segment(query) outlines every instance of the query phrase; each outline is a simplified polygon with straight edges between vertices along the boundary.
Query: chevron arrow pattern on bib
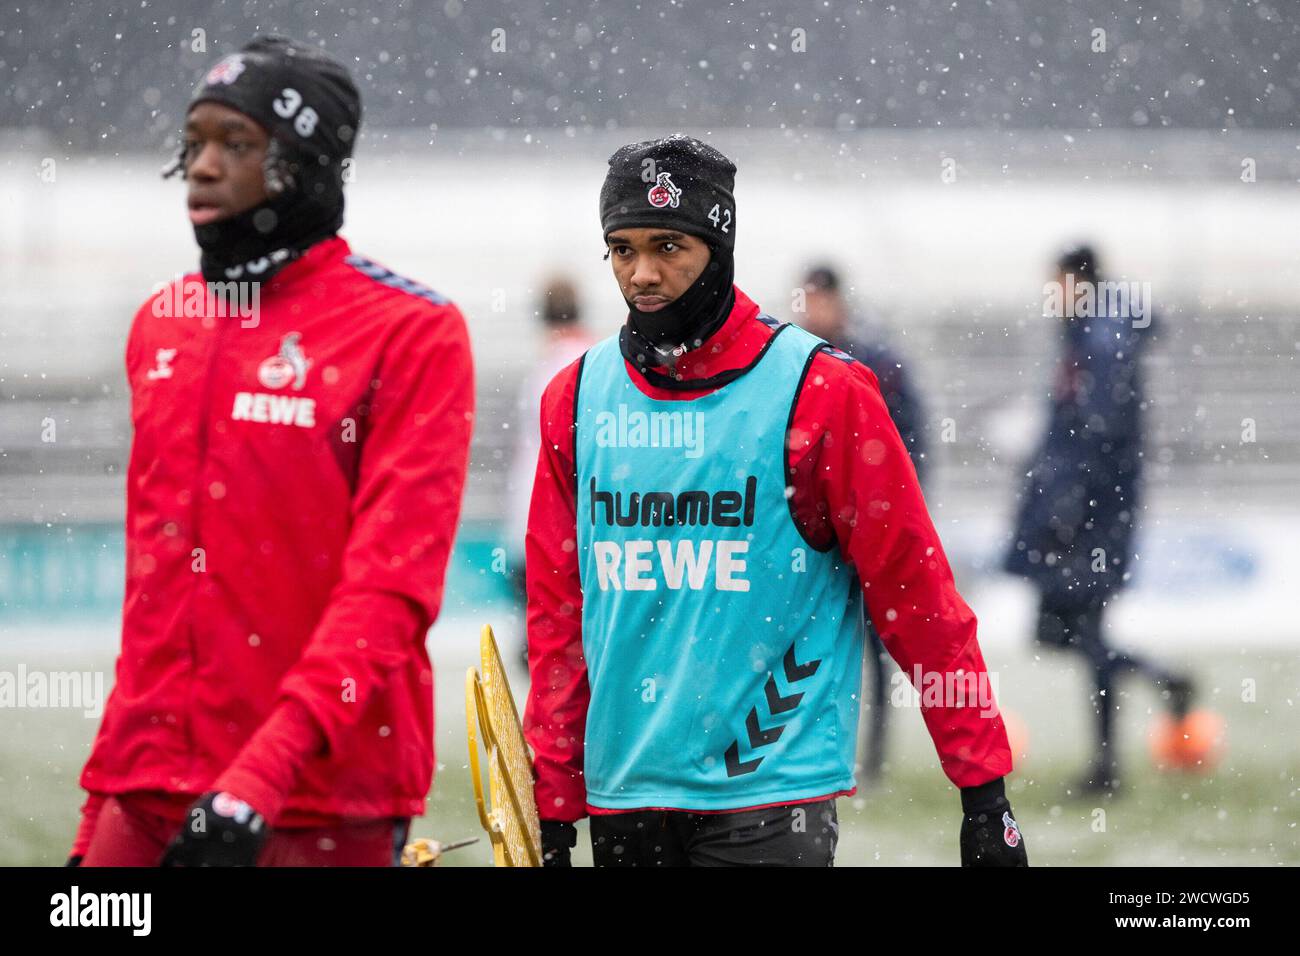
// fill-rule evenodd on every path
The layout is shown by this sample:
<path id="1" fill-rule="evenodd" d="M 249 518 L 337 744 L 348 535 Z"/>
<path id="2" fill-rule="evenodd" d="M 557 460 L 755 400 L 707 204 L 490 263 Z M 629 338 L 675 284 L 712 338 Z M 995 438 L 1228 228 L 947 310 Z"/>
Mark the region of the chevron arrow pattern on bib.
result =
<path id="1" fill-rule="evenodd" d="M 752 707 L 745 721 L 750 752 L 775 743 L 781 736 L 785 728 L 784 723 L 764 729 L 759 721 L 758 707 Z M 777 685 L 774 673 L 769 673 L 764 689 L 768 712 L 774 717 L 789 713 L 797 707 L 804 695 L 803 691 L 782 695 Z M 802 664 L 798 663 L 795 656 L 795 649 L 793 644 L 783 657 L 783 670 L 787 684 L 791 685 L 812 677 L 817 671 L 821 663 L 818 658 Z M 736 738 L 725 751 L 724 758 L 728 777 L 735 777 L 751 773 L 758 769 L 765 758 L 762 754 L 744 762 L 740 758 L 740 741 Z"/>

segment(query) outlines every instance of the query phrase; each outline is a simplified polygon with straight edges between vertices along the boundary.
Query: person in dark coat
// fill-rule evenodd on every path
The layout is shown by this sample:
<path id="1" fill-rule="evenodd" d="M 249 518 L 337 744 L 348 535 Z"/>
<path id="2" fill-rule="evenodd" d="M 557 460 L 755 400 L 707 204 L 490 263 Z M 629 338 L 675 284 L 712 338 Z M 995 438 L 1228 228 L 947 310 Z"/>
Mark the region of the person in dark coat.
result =
<path id="1" fill-rule="evenodd" d="M 923 482 L 926 461 L 923 406 L 902 360 L 879 336 L 852 322 L 853 311 L 843 292 L 838 272 L 829 266 L 819 265 L 809 270 L 803 282 L 806 310 L 796 317 L 797 324 L 826 340 L 872 370 L 876 376 L 892 420 L 900 433 L 919 478 Z"/>
<path id="2" fill-rule="evenodd" d="M 1129 300 L 1106 294 L 1094 249 L 1080 244 L 1064 251 L 1056 262 L 1055 287 L 1047 286 L 1049 309 L 1061 319 L 1061 351 L 1052 388 L 1047 432 L 1027 466 L 1011 545 L 1004 562 L 1005 571 L 1028 579 L 1040 593 L 1036 641 L 1043 646 L 1073 650 L 1083 655 L 1093 670 L 1097 747 L 1089 770 L 1077 785 L 1082 793 L 1111 792 L 1119 786 L 1118 763 L 1113 737 L 1118 675 L 1136 671 L 1158 684 L 1178 721 L 1186 715 L 1192 691 L 1190 680 L 1141 657 L 1110 647 L 1103 633 L 1103 617 L 1112 597 L 1128 584 L 1136 519 L 1140 508 L 1143 393 L 1141 357 L 1154 329 L 1146 302 L 1136 315 Z"/>
<path id="3" fill-rule="evenodd" d="M 866 334 L 868 330 L 852 322 L 852 309 L 844 294 L 838 272 L 827 265 L 818 265 L 808 270 L 803 283 L 805 311 L 796 317 L 797 323 L 849 355 L 875 373 L 892 420 L 904 442 L 919 480 L 924 483 L 926 462 L 923 407 L 902 361 L 878 336 Z M 869 644 L 864 656 L 871 683 L 870 707 L 864 708 L 865 734 L 861 735 L 862 751 L 859 756 L 860 774 L 864 782 L 876 782 L 882 774 L 885 748 L 886 720 L 887 653 L 869 617 L 865 626 Z"/>

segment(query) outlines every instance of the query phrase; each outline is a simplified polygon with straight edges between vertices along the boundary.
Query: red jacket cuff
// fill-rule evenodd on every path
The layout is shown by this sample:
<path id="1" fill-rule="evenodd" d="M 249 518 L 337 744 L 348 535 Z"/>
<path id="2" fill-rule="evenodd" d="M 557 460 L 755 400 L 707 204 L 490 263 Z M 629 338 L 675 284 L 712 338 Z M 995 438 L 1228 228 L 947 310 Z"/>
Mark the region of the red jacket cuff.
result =
<path id="1" fill-rule="evenodd" d="M 245 746 L 232 764 L 213 784 L 213 789 L 231 793 L 253 806 L 271 825 L 275 824 L 306 761 L 325 746 L 325 736 L 305 706 L 295 699 L 285 699 L 272 713 Z"/>

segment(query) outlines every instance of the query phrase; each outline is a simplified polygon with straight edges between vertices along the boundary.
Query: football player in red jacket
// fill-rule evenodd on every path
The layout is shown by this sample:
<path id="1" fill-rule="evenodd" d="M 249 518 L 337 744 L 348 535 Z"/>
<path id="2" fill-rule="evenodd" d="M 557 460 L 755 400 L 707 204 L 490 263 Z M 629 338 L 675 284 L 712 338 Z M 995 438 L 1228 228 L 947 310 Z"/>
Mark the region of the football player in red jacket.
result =
<path id="1" fill-rule="evenodd" d="M 534 754 L 545 863 L 565 866 L 577 837 L 573 822 L 588 814 L 596 865 L 829 865 L 835 857 L 836 798 L 852 791 L 864 611 L 919 693 L 920 710 L 948 779 L 961 791 L 961 863 L 979 866 L 1027 866 L 1026 850 L 1004 789 L 1012 755 L 976 635 L 976 618 L 959 594 L 907 452 L 872 371 L 822 340 L 768 316 L 734 284 L 735 165 L 705 142 L 679 135 L 625 146 L 611 157 L 600 201 L 603 234 L 628 314 L 622 329 L 560 372 L 545 391 L 540 418 L 542 437 L 527 533 L 528 643 L 532 681 L 524 724 Z"/>
<path id="2" fill-rule="evenodd" d="M 392 865 L 412 816 L 423 812 L 433 770 L 433 677 L 424 637 L 439 611 L 467 467 L 473 412 L 473 373 L 466 324 L 454 303 L 352 252 L 338 233 L 343 221 L 342 176 L 360 125 L 360 97 L 346 69 L 317 49 L 268 36 L 221 60 L 207 73 L 189 108 L 177 169 L 187 182 L 189 213 L 201 251 L 201 271 L 159 288 L 135 316 L 125 351 L 134 433 L 127 483 L 127 579 L 115 685 L 80 783 L 88 793 L 69 863 L 88 865 Z"/>

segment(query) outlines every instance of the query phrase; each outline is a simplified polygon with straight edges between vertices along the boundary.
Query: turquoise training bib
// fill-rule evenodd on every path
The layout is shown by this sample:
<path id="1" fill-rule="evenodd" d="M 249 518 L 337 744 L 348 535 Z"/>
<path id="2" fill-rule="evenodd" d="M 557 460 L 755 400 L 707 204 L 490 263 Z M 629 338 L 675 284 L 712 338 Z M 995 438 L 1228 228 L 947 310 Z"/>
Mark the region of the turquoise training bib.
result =
<path id="1" fill-rule="evenodd" d="M 795 525 L 786 493 L 785 438 L 796 397 L 813 355 L 827 343 L 792 325 L 780 325 L 753 368 L 716 391 L 692 400 L 659 401 L 645 396 L 630 379 L 615 335 L 600 342 L 583 357 L 576 400 L 577 540 L 583 592 L 582 635 L 591 692 L 586 728 L 585 773 L 589 805 L 612 809 L 659 807 L 693 810 L 726 810 L 828 795 L 852 788 L 863 648 L 862 594 L 856 574 L 836 547 L 821 552 L 809 546 Z"/>

